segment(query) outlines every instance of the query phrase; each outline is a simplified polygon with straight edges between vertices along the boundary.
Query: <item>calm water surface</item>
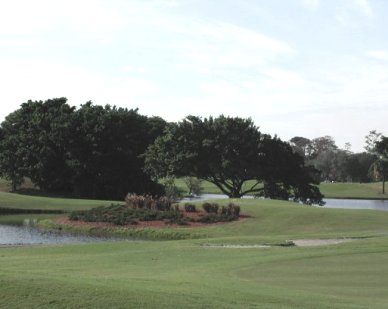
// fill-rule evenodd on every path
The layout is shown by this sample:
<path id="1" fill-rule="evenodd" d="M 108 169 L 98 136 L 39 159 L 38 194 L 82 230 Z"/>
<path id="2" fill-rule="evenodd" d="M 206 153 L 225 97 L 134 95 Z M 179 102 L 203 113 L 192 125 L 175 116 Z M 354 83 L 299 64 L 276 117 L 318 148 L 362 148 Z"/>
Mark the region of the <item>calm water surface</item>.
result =
<path id="1" fill-rule="evenodd" d="M 106 238 L 83 236 L 78 236 L 48 231 L 40 230 L 35 227 L 37 220 L 42 218 L 42 216 L 27 215 L 19 215 L 15 216 L 0 216 L 0 246 L 15 245 L 59 244 L 87 243 L 94 242 L 102 242 L 116 240 L 113 238 Z M 388 200 L 365 200 L 343 199 L 325 199 L 326 204 L 323 208 L 361 209 L 370 209 L 375 210 L 388 211 Z M 220 199 L 227 198 L 227 196 L 219 194 L 204 194 L 195 198 L 186 198 L 181 201 L 200 201 L 213 199 Z M 245 197 L 249 199 L 253 197 Z"/>
<path id="2" fill-rule="evenodd" d="M 59 244 L 84 243 L 110 241 L 115 239 L 110 238 L 106 238 L 83 236 L 78 236 L 55 232 L 40 230 L 35 227 L 38 219 L 21 215 L 19 221 L 15 220 L 15 216 L 12 216 L 12 220 L 7 221 L 5 216 L 1 216 L 0 227 L 0 246 L 9 245 L 18 245 Z"/>

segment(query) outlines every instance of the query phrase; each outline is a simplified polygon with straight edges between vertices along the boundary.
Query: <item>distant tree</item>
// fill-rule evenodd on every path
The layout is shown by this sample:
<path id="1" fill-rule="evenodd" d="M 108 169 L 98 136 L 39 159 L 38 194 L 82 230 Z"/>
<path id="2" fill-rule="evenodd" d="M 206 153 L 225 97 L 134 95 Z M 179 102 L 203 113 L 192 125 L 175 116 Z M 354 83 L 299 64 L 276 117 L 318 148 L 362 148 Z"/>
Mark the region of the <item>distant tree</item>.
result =
<path id="1" fill-rule="evenodd" d="M 347 180 L 354 182 L 367 182 L 372 180 L 371 176 L 369 171 L 371 166 L 376 160 L 376 156 L 372 154 L 365 152 L 360 153 L 349 154 L 347 159 L 345 163 L 345 172 L 348 179 Z"/>
<path id="2" fill-rule="evenodd" d="M 293 152 L 289 144 L 268 135 L 262 134 L 250 119 L 234 118 L 221 116 L 217 118 L 202 119 L 194 116 L 189 116 L 181 122 L 168 126 L 164 135 L 157 138 L 154 144 L 149 147 L 146 154 L 146 170 L 155 177 L 175 176 L 180 177 L 196 177 L 210 182 L 216 185 L 222 192 L 230 197 L 237 198 L 249 193 L 266 195 L 275 198 L 294 198 L 303 202 L 322 203 L 322 197 L 311 174 L 312 170 L 304 166 L 303 157 Z M 250 188 L 243 189 L 243 184 L 250 180 L 257 180 Z M 269 186 L 272 190 L 266 190 Z M 264 183 L 264 187 L 259 185 Z"/>
<path id="3" fill-rule="evenodd" d="M 382 137 L 382 133 L 377 132 L 376 130 L 371 130 L 367 136 L 365 136 L 365 144 L 366 144 L 364 148 L 368 153 L 375 153 L 376 151 L 375 146 L 376 148 L 376 143 L 379 142 Z"/>
<path id="4" fill-rule="evenodd" d="M 290 140 L 290 144 L 295 152 L 299 153 L 302 156 L 306 159 L 310 159 L 313 150 L 312 145 L 312 141 L 309 139 L 304 137 L 296 136 Z"/>
<path id="5" fill-rule="evenodd" d="M 200 195 L 202 191 L 202 189 L 201 185 L 202 181 L 199 179 L 195 177 L 185 177 L 184 180 L 189 192 L 189 195 Z"/>
<path id="6" fill-rule="evenodd" d="M 323 153 L 329 151 L 334 151 L 338 149 L 338 148 L 335 143 L 335 140 L 330 136 L 324 136 L 322 137 L 315 138 L 311 141 L 312 143 L 312 152 L 311 157 L 314 158 Z"/>
<path id="7" fill-rule="evenodd" d="M 385 180 L 387 179 L 388 175 L 388 137 L 382 136 L 382 134 L 380 140 L 376 141 L 375 146 L 375 150 L 379 157 L 378 158 L 374 165 L 375 165 L 375 169 L 379 174 L 379 178 L 381 179 L 382 183 L 382 193 L 385 194 Z"/>
<path id="8" fill-rule="evenodd" d="M 338 149 L 336 150 L 331 149 L 327 149 L 319 153 L 312 162 L 317 169 L 321 171 L 322 180 L 339 181 L 346 181 L 346 176 L 345 163 L 347 159 L 348 155 L 346 151 Z"/>

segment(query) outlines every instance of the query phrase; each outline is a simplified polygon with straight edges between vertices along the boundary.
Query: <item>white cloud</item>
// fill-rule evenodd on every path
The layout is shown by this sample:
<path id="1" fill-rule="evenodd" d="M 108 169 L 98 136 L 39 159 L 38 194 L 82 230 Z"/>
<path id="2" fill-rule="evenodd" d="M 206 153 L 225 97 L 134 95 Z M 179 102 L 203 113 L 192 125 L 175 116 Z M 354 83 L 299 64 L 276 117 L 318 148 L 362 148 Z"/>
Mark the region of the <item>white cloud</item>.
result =
<path id="1" fill-rule="evenodd" d="M 320 3 L 320 0 L 302 0 L 303 5 L 304 5 L 310 8 L 317 9 Z"/>
<path id="2" fill-rule="evenodd" d="M 384 50 L 376 50 L 374 51 L 368 51 L 367 54 L 368 57 L 373 58 L 379 60 L 388 61 L 388 51 Z"/>
<path id="3" fill-rule="evenodd" d="M 115 105 L 136 107 L 137 105 L 144 104 L 150 100 L 154 100 L 159 93 L 159 87 L 150 81 L 128 77 L 110 77 L 91 72 L 75 66 L 71 66 L 43 61 L 27 61 L 23 62 L 0 62 L 0 70 L 8 75 L 0 74 L 0 83 L 2 86 L 2 93 L 1 95 L 3 103 L 1 112 L 3 117 L 14 110 L 22 103 L 30 99 L 35 100 L 43 100 L 55 97 L 67 97 L 72 105 L 78 105 L 90 100 L 100 105 L 110 104 Z"/>
<path id="4" fill-rule="evenodd" d="M 48 34 L 71 29 L 77 35 L 95 39 L 106 39 L 125 22 L 125 18 L 120 12 L 103 0 L 88 0 L 78 1 L 74 0 L 60 1 L 38 0 L 34 1 L 22 0 L 16 0 L 12 1 L 0 1 L 0 35 L 11 36 L 11 37 L 31 35 L 35 36 Z"/>
<path id="5" fill-rule="evenodd" d="M 373 11 L 369 1 L 367 0 L 351 0 L 352 4 L 354 5 L 355 9 L 359 10 L 359 11 L 369 17 L 373 16 Z"/>
<path id="6" fill-rule="evenodd" d="M 362 27 L 366 20 L 370 20 L 374 15 L 372 7 L 368 0 L 342 0 L 337 4 L 335 16 L 338 22 L 344 26 L 352 28 L 357 28 Z"/>

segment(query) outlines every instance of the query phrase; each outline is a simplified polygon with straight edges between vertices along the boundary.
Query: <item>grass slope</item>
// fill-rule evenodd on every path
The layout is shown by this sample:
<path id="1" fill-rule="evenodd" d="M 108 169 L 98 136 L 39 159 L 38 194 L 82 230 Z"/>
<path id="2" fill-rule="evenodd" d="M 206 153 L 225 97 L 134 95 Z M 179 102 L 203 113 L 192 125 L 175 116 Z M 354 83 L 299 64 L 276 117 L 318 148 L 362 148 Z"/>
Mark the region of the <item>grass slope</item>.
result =
<path id="1" fill-rule="evenodd" d="M 325 198 L 350 198 L 373 199 L 388 199 L 388 192 L 382 194 L 382 182 L 366 183 L 325 183 L 323 182 L 318 186 Z M 202 184 L 203 189 L 203 193 L 220 194 L 221 192 L 215 185 L 207 181 L 203 181 Z M 177 179 L 176 182 L 177 187 L 181 189 L 187 195 L 187 187 L 185 184 L 183 179 Z M 244 188 L 248 188 L 255 183 L 252 181 L 247 181 Z"/>
<path id="2" fill-rule="evenodd" d="M 330 198 L 354 198 L 377 199 L 388 199 L 388 192 L 382 194 L 382 182 L 374 182 L 372 183 L 321 183 L 319 187 L 322 193 L 325 197 Z"/>
<path id="3" fill-rule="evenodd" d="M 148 242 L 130 241 L 77 245 L 10 248 L 0 248 L 0 308 L 180 308 L 314 308 L 318 309 L 339 308 L 387 308 L 388 298 L 386 291 L 388 284 L 388 212 L 328 209 L 298 205 L 286 202 L 261 200 L 239 200 L 243 213 L 251 216 L 241 221 L 196 229 L 180 228 L 186 233 L 202 233 L 206 238 L 159 242 Z M 331 238 L 335 237 L 363 237 L 346 244 L 306 248 L 292 247 L 282 247 L 239 249 L 213 247 L 212 244 L 256 244 L 281 243 L 289 239 L 302 238 Z M 56 207 L 74 207 L 79 202 L 59 200 Z"/>
<path id="4" fill-rule="evenodd" d="M 112 203 L 112 201 L 93 200 L 79 199 L 73 199 L 59 198 L 47 197 L 33 196 L 21 194 L 5 192 L 0 192 L 0 208 L 40 209 L 58 209 L 67 211 L 70 210 L 85 209 L 89 209 L 94 207 L 106 205 Z"/>

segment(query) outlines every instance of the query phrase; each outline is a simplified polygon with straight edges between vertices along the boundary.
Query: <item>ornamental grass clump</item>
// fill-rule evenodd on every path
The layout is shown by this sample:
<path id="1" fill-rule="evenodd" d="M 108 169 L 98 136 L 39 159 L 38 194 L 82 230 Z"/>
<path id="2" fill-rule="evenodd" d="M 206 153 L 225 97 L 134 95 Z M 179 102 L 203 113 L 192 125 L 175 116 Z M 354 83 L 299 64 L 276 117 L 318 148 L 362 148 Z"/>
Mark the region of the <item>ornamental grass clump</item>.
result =
<path id="1" fill-rule="evenodd" d="M 140 209 L 144 208 L 147 209 L 151 209 L 163 211 L 167 211 L 171 210 L 172 202 L 168 197 L 163 196 L 158 198 L 159 197 L 153 197 L 149 195 L 143 195 L 145 196 L 129 193 L 128 193 L 125 199 L 126 204 L 128 208 L 133 209 Z"/>

